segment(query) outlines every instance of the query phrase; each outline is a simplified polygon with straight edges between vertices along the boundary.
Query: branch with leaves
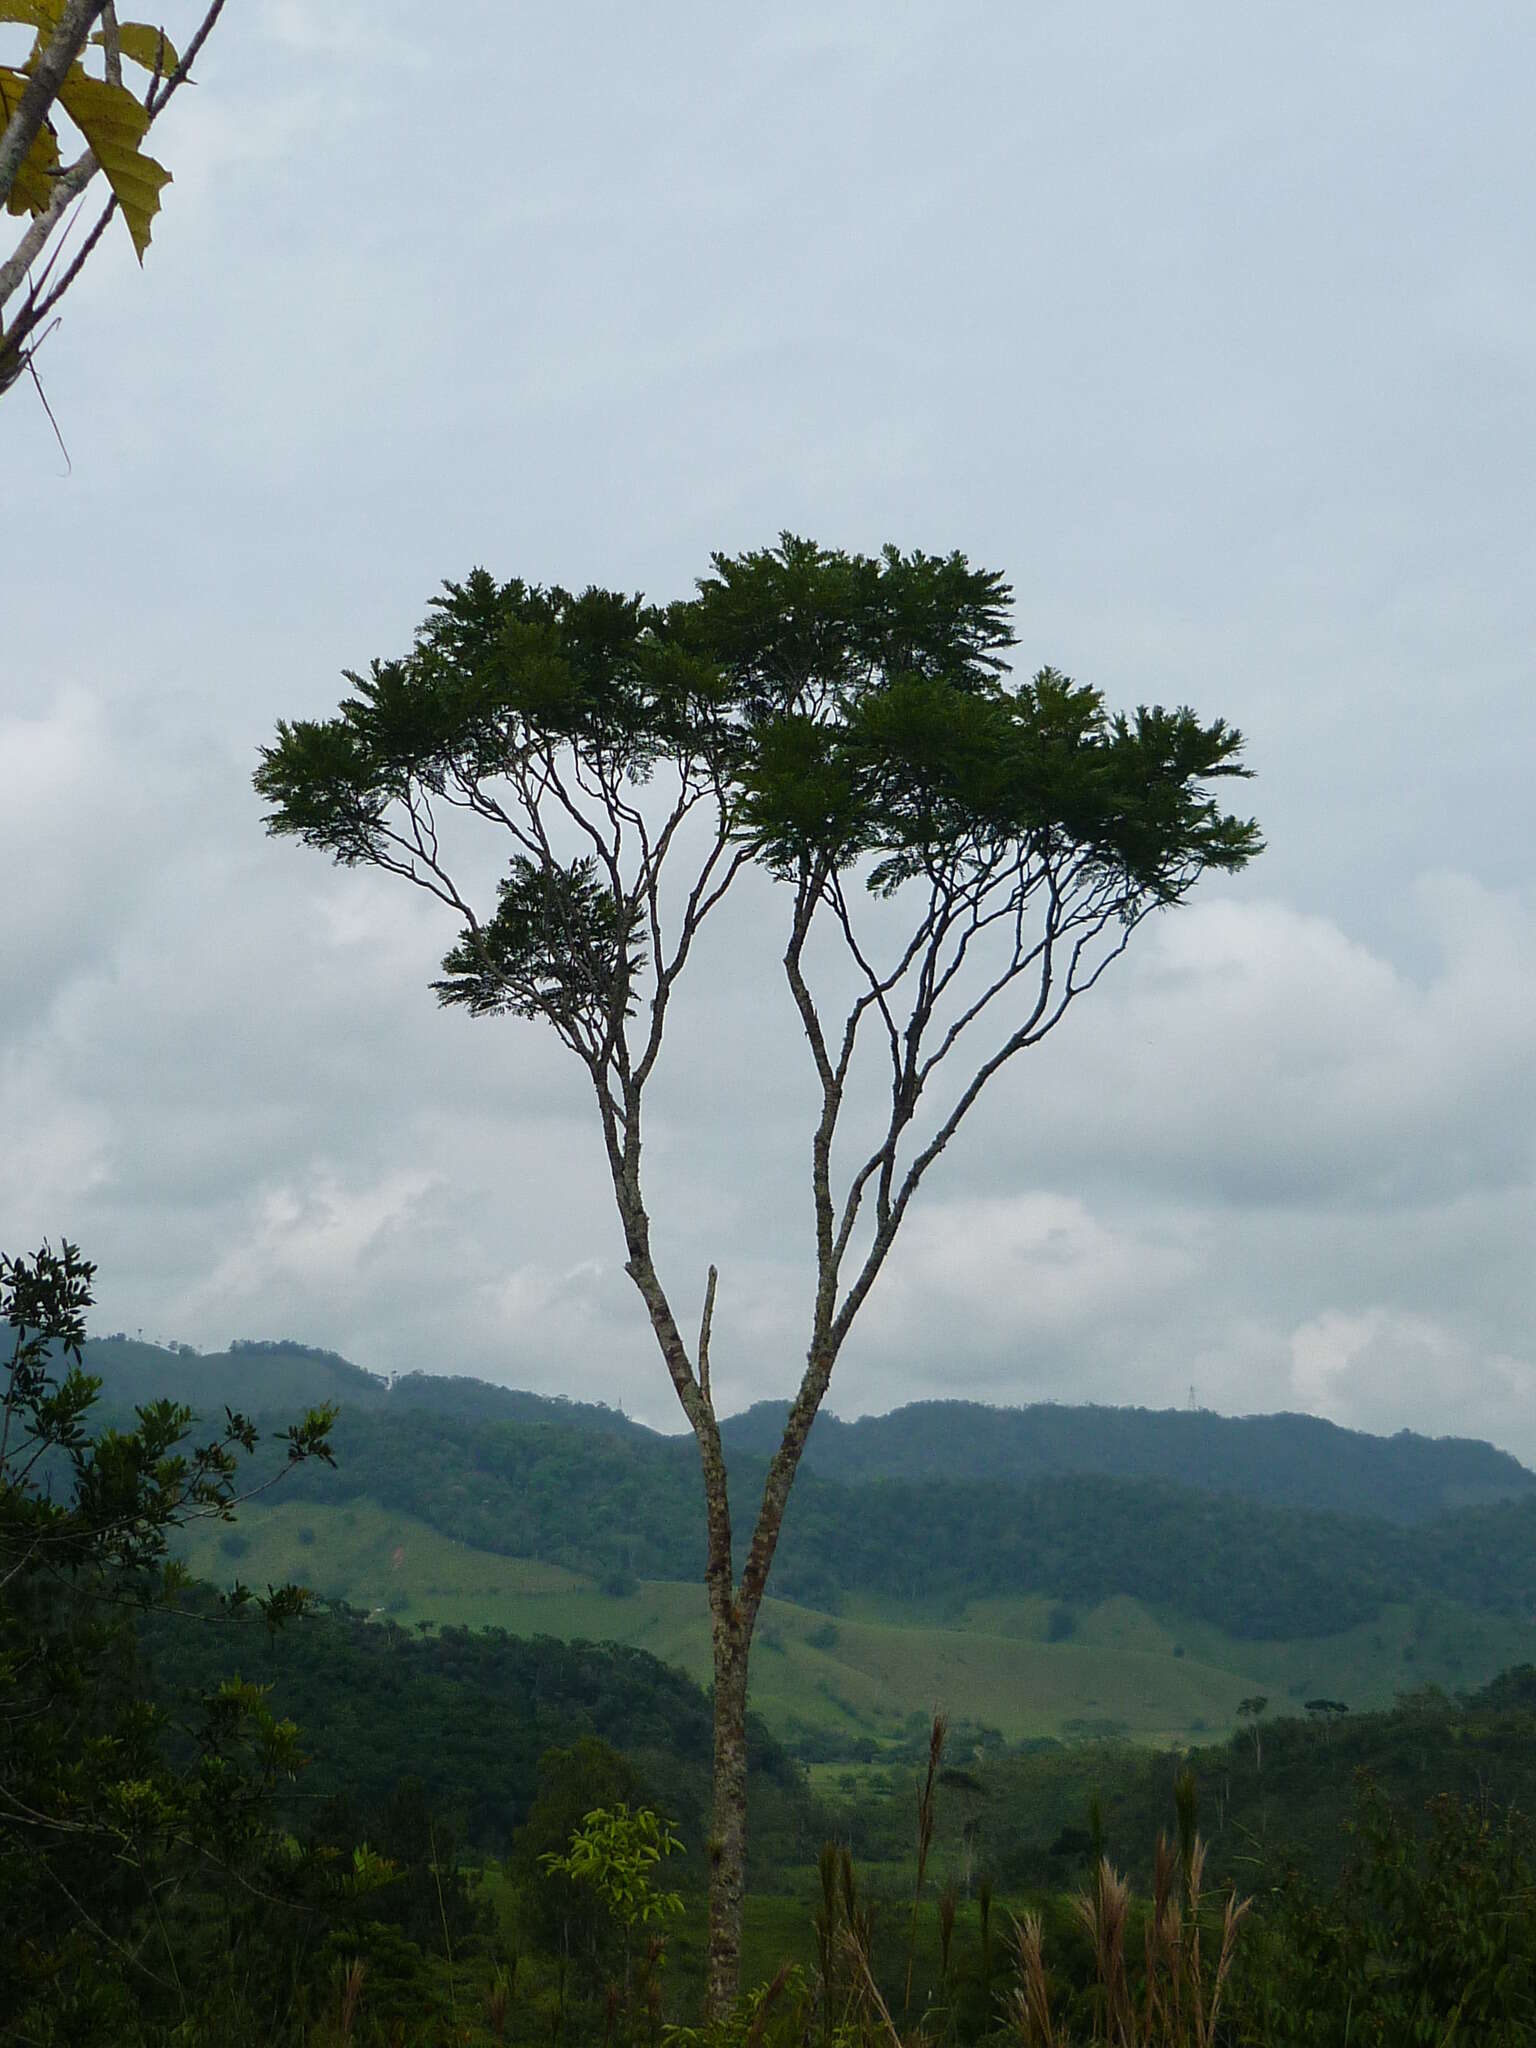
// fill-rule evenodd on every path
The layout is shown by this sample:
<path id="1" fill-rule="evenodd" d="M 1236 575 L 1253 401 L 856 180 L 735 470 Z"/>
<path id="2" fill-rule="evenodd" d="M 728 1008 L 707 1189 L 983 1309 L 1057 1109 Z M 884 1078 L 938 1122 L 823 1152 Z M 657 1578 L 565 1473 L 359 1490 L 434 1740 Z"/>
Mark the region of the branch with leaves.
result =
<path id="1" fill-rule="evenodd" d="M 153 1598 L 164 1589 L 169 1534 L 199 1519 L 233 1520 L 239 1506 L 271 1488 L 288 1470 L 311 1459 L 334 1464 L 329 1438 L 337 1413 L 331 1406 L 314 1409 L 280 1435 L 287 1454 L 283 1467 L 252 1487 L 239 1489 L 240 1461 L 256 1453 L 259 1434 L 250 1419 L 226 1408 L 224 1428 L 207 1442 L 187 1449 L 193 1417 L 186 1406 L 161 1399 L 137 1410 L 137 1429 L 90 1434 L 86 1426 L 102 1382 L 83 1370 L 84 1319 L 96 1268 L 67 1240 L 56 1254 L 46 1243 L 32 1258 L 0 1257 L 0 1321 L 9 1333 L 5 1388 L 0 1403 L 0 1595 L 19 1577 L 42 1573 L 79 1591 L 106 1577 L 116 1601 Z M 294 1611 L 296 1588 L 278 1589 L 261 1603 L 271 1616 Z M 237 1588 L 236 1606 L 253 1597 Z"/>
<path id="2" fill-rule="evenodd" d="M 241 1503 L 308 1459 L 331 1462 L 332 1409 L 316 1409 L 279 1436 L 287 1451 L 279 1472 L 242 1491 L 241 1464 L 258 1449 L 254 1424 L 226 1409 L 224 1427 L 203 1445 L 190 1445 L 191 1412 L 166 1400 L 140 1407 L 133 1430 L 91 1430 L 100 1381 L 82 1367 L 95 1267 L 68 1241 L 25 1258 L 0 1255 L 0 1327 L 7 1341 L 0 1401 L 0 1926 L 0 2009 L 23 2012 L 35 1994 L 44 2011 L 74 1967 L 81 1929 L 135 1990 L 185 2001 L 166 1913 L 177 1890 L 192 1880 L 244 1887 L 273 1854 L 272 1792 L 303 1765 L 296 1726 L 271 1712 L 264 1687 L 232 1678 L 201 1697 L 179 1759 L 166 1745 L 167 1718 L 140 1686 L 131 1611 L 153 1607 L 178 1612 L 187 1574 L 167 1555 L 171 1534 L 198 1518 L 230 1520 Z M 271 1630 L 305 1609 L 311 1597 L 300 1586 L 269 1587 L 264 1596 L 238 1585 L 220 1603 L 226 1617 L 256 1603 Z M 133 1924 L 140 1937 L 125 1942 L 110 1930 Z"/>
<path id="3" fill-rule="evenodd" d="M 173 95 L 189 80 L 191 66 L 222 11 L 224 0 L 212 0 L 181 54 L 161 27 L 118 19 L 114 0 L 0 0 L 0 21 L 33 29 L 32 49 L 20 64 L 0 64 L 0 204 L 26 223 L 12 251 L 0 264 L 0 395 L 33 367 L 33 354 L 60 302 L 84 266 L 115 213 L 120 212 L 141 263 L 170 172 L 144 149 L 146 137 Z M 100 172 L 110 195 L 71 253 L 66 254 L 83 196 Z M 61 116 L 79 144 L 70 155 L 61 142 Z"/>

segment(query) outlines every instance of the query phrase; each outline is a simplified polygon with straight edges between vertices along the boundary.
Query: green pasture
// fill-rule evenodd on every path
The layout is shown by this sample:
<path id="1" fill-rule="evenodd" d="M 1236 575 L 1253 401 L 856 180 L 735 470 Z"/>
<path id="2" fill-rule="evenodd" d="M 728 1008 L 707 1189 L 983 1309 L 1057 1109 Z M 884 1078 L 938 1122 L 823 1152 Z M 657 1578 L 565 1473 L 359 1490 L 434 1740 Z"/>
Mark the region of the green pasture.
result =
<path id="1" fill-rule="evenodd" d="M 1360 1709 L 1390 1705 L 1397 1693 L 1432 1682 L 1451 1690 L 1477 1685 L 1512 1664 L 1536 1658 L 1536 1627 L 1448 1606 L 1386 1608 L 1368 1624 L 1333 1635 L 1276 1641 L 1240 1640 L 1185 1616 L 1162 1614 L 1124 1597 L 1079 1612 L 1043 1597 L 979 1600 L 964 1608 L 914 1610 L 889 1600 L 851 1600 L 836 1617 L 771 1599 L 764 1605 L 753 1660 L 753 1705 L 785 1740 L 893 1741 L 938 1705 L 954 1718 L 996 1729 L 1006 1741 L 1108 1737 L 1161 1745 L 1220 1738 L 1234 1728 L 1241 1699 L 1262 1692 L 1276 1715 L 1322 1693 Z M 227 1585 L 235 1576 L 258 1586 L 290 1577 L 399 1625 L 500 1626 L 515 1634 L 619 1642 L 643 1648 L 707 1684 L 711 1670 L 703 1588 L 678 1582 L 646 1581 L 627 1598 L 604 1593 L 591 1581 L 557 1566 L 478 1551 L 411 1519 L 362 1500 L 332 1507 L 305 1501 L 247 1508 L 233 1530 L 211 1523 L 186 1534 L 183 1555 L 196 1574 Z"/>

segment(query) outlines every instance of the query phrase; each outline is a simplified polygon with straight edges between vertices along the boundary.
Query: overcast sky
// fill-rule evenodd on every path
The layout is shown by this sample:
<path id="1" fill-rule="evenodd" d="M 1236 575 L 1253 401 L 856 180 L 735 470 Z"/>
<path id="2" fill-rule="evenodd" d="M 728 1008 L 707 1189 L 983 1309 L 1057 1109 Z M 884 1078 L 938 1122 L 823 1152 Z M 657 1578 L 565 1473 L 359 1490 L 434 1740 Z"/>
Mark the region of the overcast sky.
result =
<path id="1" fill-rule="evenodd" d="M 1020 664 L 1060 666 L 1121 704 L 1184 701 L 1245 731 L 1265 857 L 1152 925 L 1049 1045 L 1017 1065 L 936 1172 L 837 1372 L 829 1405 L 849 1416 L 932 1395 L 1305 1409 L 1365 1428 L 1484 1435 L 1536 1462 L 1536 863 L 1531 806 L 1536 518 L 1536 15 L 1527 5 L 908 4 L 523 8 L 234 0 L 155 144 L 175 172 L 143 273 L 114 226 L 38 360 L 74 471 L 25 383 L 0 401 L 6 601 L 0 652 L 0 1247 L 69 1234 L 101 1264 L 96 1325 L 198 1344 L 287 1334 L 385 1371 L 433 1367 L 614 1404 L 667 1429 L 681 1423 L 629 1281 L 581 1074 L 536 1027 L 443 1015 L 427 989 L 453 930 L 396 888 L 264 835 L 249 775 L 278 718 L 332 711 L 347 667 L 402 652 L 440 580 L 483 563 L 501 575 L 686 595 L 713 551 L 766 544 L 784 527 L 843 548 L 958 548 L 1014 583 Z M 693 973 L 650 1128 L 657 1249 L 688 1321 L 717 1262 L 716 1376 L 727 1407 L 793 1388 L 807 1335 L 809 1079 L 766 905 L 717 932 Z"/>

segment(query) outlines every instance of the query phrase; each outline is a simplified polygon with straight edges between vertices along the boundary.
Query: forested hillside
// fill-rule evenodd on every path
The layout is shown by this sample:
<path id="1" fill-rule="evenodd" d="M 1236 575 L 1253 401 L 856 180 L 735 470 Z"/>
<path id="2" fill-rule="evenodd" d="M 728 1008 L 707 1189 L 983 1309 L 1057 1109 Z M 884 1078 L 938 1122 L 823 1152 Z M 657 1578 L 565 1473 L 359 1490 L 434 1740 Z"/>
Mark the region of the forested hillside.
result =
<path id="1" fill-rule="evenodd" d="M 712 1735 L 708 1697 L 682 1673 L 640 1650 L 458 1629 L 408 1631 L 390 1622 L 368 1625 L 361 1615 L 335 1611 L 300 1617 L 269 1639 L 259 1627 L 192 1627 L 185 1618 L 150 1612 L 139 1624 L 141 1674 L 146 1691 L 173 1711 L 236 1669 L 269 1689 L 269 1706 L 299 1723 L 310 1761 L 294 1787 L 279 1792 L 279 1810 L 298 1829 L 326 1800 L 345 1799 L 361 1833 L 389 1807 L 402 1777 L 416 1780 L 429 1809 L 461 1845 L 503 1856 L 533 1802 L 542 1752 L 591 1735 L 625 1752 L 650 1795 L 678 1817 L 693 1852 L 703 1843 Z M 770 1856 L 803 1850 L 811 1809 L 798 1775 L 781 1747 L 756 1720 L 750 1733 L 754 1814 Z M 191 1607 L 212 1616 L 207 1595 L 197 1593 Z"/>
<path id="2" fill-rule="evenodd" d="M 335 1433 L 338 1472 L 307 1451 L 276 1506 L 203 1521 L 197 1537 L 212 1561 L 266 1583 L 283 1544 L 322 1591 L 354 1535 L 395 1580 L 367 1617 L 334 1595 L 318 1614 L 269 1591 L 275 1634 L 244 1599 L 171 1578 L 140 1612 L 132 1578 L 37 1588 L 59 1651 L 75 1650 L 75 1705 L 106 1803 L 94 1833 L 149 1879 L 123 1891 L 112 1859 L 47 1841 L 30 1863 L 19 1836 L 7 1849 L 8 1996 L 29 2018 L 68 2007 L 61 2039 L 120 2039 L 130 1993 L 190 2039 L 227 2036 L 214 2011 L 253 2017 L 248 2039 L 387 2040 L 430 2013 L 458 2039 L 599 2039 L 654 2039 L 665 2008 L 654 1944 L 639 1957 L 593 1899 L 551 1872 L 583 1826 L 666 1818 L 681 1840 L 665 1880 L 679 1888 L 665 1984 L 686 2005 L 698 1997 L 712 1720 L 705 1692 L 645 1650 L 434 1623 L 406 1594 L 463 1593 L 473 1558 L 501 1588 L 519 1580 L 553 1609 L 636 1608 L 698 1587 L 638 1587 L 635 1568 L 695 1563 L 696 1481 L 688 1444 L 649 1436 L 614 1418 L 499 1419 L 460 1388 L 456 1414 L 365 1383 Z M 804 1746 L 797 1762 L 757 1723 L 750 1739 L 754 1876 L 746 1930 L 753 1981 L 798 1962 L 784 2040 L 805 2038 L 825 1957 L 811 1914 L 819 1842 L 852 1847 L 837 1893 L 852 1924 L 867 1901 L 869 1980 L 913 1987 L 918 2010 L 945 2009 L 954 2041 L 984 2038 L 995 2021 L 998 1957 L 986 1914 L 1042 1906 L 1053 1934 L 1052 1994 L 1087 2021 L 1095 1991 L 1061 1894 L 1088 1884 L 1095 1842 L 1145 1882 L 1151 1841 L 1177 1798 L 1189 1829 L 1198 1804 L 1212 1878 L 1261 1893 L 1229 1989 L 1249 2041 L 1278 2044 L 1267 2017 L 1312 2000 L 1332 2040 L 1372 2006 L 1388 2011 L 1407 1957 L 1454 1979 L 1437 2014 L 1530 2010 L 1529 1914 L 1485 1983 L 1481 1934 L 1531 1896 L 1531 1863 L 1509 1806 L 1530 1800 L 1534 1672 L 1518 1671 L 1464 1699 L 1423 1686 L 1388 1714 L 1360 1713 L 1316 1685 L 1316 1631 L 1437 1578 L 1466 1602 L 1526 1599 L 1533 1503 L 1509 1502 L 1406 1528 L 1118 1477 L 833 1480 L 811 1476 L 791 1518 L 784 1565 L 849 1613 L 835 1622 L 774 1601 L 764 1610 L 763 1660 L 794 1668 L 797 1713 L 833 1671 L 874 1682 L 860 1741 Z M 1048 1665 L 1077 1662 L 1107 1709 L 1163 1669 L 1183 1672 L 1214 1718 L 1136 1724 L 1141 1741 L 1012 1739 L 977 1719 L 935 1722 L 894 1705 L 922 1626 L 868 1617 L 1017 1607 L 1031 1573 L 1057 1590 L 1034 1601 L 1013 1683 L 1049 1687 Z M 1196 1617 L 1208 1607 L 1253 1640 L 1264 1675 L 1241 1691 Z M 234 1354 L 225 1371 L 264 1359 L 346 1380 L 346 1362 L 285 1348 Z M 933 1627 L 946 1683 L 985 1645 L 948 1623 Z M 649 2027 L 613 2031 L 631 1962 Z M 565 1551 L 583 1575 L 491 1547 L 496 1538 Z M 135 1729 L 133 1778 L 94 1724 Z M 931 1762 L 914 1876 L 912 1777 Z M 1058 1725 L 1074 1738 L 1129 1728 L 1108 1713 Z M 114 1472 L 145 1448 L 107 1436 L 101 1452 Z M 1191 1633 L 1158 1653 L 1160 1603 Z M 1190 1751 L 1187 1735 L 1234 1725 L 1234 1738 Z M 415 1513 L 392 1528 L 379 1499 L 404 1496 Z M 630 1591 L 593 1593 L 594 1561 Z M 1138 1603 L 1103 1596 L 1122 1581 L 1142 1587 Z M 41 1498 L 43 1525 L 70 1511 Z"/>
<path id="3" fill-rule="evenodd" d="M 945 1400 L 921 1403 L 848 1423 L 824 1411 L 813 1426 L 802 1470 L 830 1480 L 990 1480 L 1020 1485 L 1076 1475 L 1159 1481 L 1278 1506 L 1415 1524 L 1453 1510 L 1536 1496 L 1536 1474 L 1487 1443 L 1463 1438 L 1377 1437 L 1297 1413 L 1230 1418 L 1209 1412 L 1039 1404 L 1019 1409 Z M 388 1379 L 296 1341 L 240 1341 L 217 1355 L 147 1344 L 119 1335 L 90 1342 L 86 1365 L 104 1379 L 103 1408 L 121 1412 L 144 1400 L 168 1394 L 215 1418 L 226 1404 L 253 1413 L 274 1413 L 319 1400 L 336 1400 L 350 1411 L 543 1424 L 655 1447 L 672 1443 L 692 1454 L 691 1438 L 664 1438 L 608 1406 L 536 1395 L 431 1368 Z M 762 1401 L 723 1423 L 722 1437 L 736 1457 L 767 1459 L 779 1440 L 783 1405 Z"/>
<path id="4" fill-rule="evenodd" d="M 201 1417 L 218 1420 L 227 1406 L 255 1415 L 283 1414 L 327 1400 L 350 1410 L 425 1410 L 450 1416 L 538 1421 L 585 1430 L 644 1438 L 655 1436 L 614 1408 L 524 1392 L 442 1372 L 417 1370 L 391 1378 L 365 1370 L 336 1353 L 293 1340 L 235 1339 L 224 1352 L 202 1353 L 180 1343 L 162 1345 L 120 1332 L 88 1340 L 84 1355 L 85 1368 L 102 1379 L 101 1414 L 122 1417 L 146 1401 L 167 1397 L 186 1403 Z"/>
<path id="5" fill-rule="evenodd" d="M 1386 1603 L 1441 1597 L 1490 1613 L 1524 1616 L 1536 1610 L 1536 1499 L 1469 1510 L 1409 1530 L 1378 1520 L 1269 1506 L 1157 1481 L 1065 1476 L 1022 1487 L 997 1481 L 883 1480 L 855 1486 L 806 1475 L 791 1498 L 773 1588 L 784 1599 L 835 1611 L 845 1594 L 874 1591 L 915 1606 L 1034 1591 L 1089 1605 L 1117 1594 L 1178 1608 L 1237 1636 L 1274 1637 L 1348 1629 Z M 554 1426 L 467 1422 L 419 1410 L 407 1418 L 379 1411 L 344 1415 L 335 1432 L 338 1470 L 299 1474 L 288 1498 L 333 1502 L 370 1498 L 480 1550 L 554 1563 L 596 1578 L 698 1580 L 704 1559 L 696 1457 L 689 1441 L 587 1435 Z M 760 1467 L 741 1456 L 735 1482 L 747 1498 L 760 1480 Z"/>
<path id="6" fill-rule="evenodd" d="M 1040 1594 L 1084 1608 L 1123 1595 L 1256 1641 L 1348 1631 L 1392 1604 L 1438 1601 L 1522 1621 L 1536 1613 L 1536 1494 L 1525 1468 L 1482 1443 L 1360 1436 L 1304 1417 L 1248 1418 L 1092 1409 L 995 1410 L 947 1402 L 846 1426 L 824 1417 L 787 1513 L 772 1589 L 779 1598 L 834 1613 L 849 1595 L 877 1595 L 930 1614 L 987 1597 Z M 416 1373 L 391 1383 L 330 1354 L 291 1344 L 246 1344 L 209 1358 L 116 1339 L 92 1343 L 86 1363 L 105 1378 L 104 1407 L 120 1413 L 157 1385 L 212 1416 L 231 1406 L 338 1399 L 337 1468 L 297 1474 L 286 1497 L 329 1504 L 368 1499 L 482 1552 L 558 1565 L 618 1590 L 638 1580 L 699 1581 L 704 1561 L 698 1466 L 692 1438 L 659 1436 L 607 1408 L 562 1402 L 459 1378 Z M 762 1405 L 734 1423 L 733 1490 L 743 1507 L 759 1490 L 771 1418 Z M 1318 1503 L 1337 1495 L 1384 1510 L 1346 1514 Z M 1499 1492 L 1510 1497 L 1431 1513 L 1435 1503 Z"/>
<path id="7" fill-rule="evenodd" d="M 1232 1418 L 1210 1412 L 1044 1404 L 1012 1409 L 960 1401 L 914 1403 L 887 1414 L 846 1422 L 824 1411 L 812 1426 L 804 1469 L 849 1482 L 876 1479 L 991 1479 L 1018 1482 L 1080 1474 L 1163 1480 L 1279 1505 L 1418 1522 L 1450 1509 L 1531 1494 L 1536 1477 L 1511 1456 L 1483 1442 L 1453 1438 L 1429 1439 L 1406 1431 L 1384 1439 L 1299 1413 Z M 782 1404 L 762 1401 L 723 1425 L 727 1445 L 767 1455 L 778 1440 L 785 1416 Z"/>

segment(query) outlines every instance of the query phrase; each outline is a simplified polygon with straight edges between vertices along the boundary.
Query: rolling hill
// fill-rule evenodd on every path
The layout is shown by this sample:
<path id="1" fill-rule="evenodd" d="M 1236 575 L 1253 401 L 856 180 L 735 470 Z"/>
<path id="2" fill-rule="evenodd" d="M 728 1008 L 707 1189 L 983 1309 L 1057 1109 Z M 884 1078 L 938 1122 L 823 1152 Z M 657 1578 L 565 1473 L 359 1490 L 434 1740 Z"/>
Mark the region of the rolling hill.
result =
<path id="1" fill-rule="evenodd" d="M 1022 1483 L 1078 1475 L 1168 1481 L 1280 1506 L 1372 1516 L 1413 1524 L 1450 1510 L 1532 1495 L 1536 1476 L 1511 1456 L 1483 1442 L 1454 1438 L 1428 1438 L 1405 1431 L 1385 1439 L 1300 1413 L 1229 1417 L 1209 1412 L 1039 1404 L 1014 1410 L 960 1401 L 917 1403 L 848 1423 L 823 1411 L 811 1429 L 803 1469 L 850 1483 L 882 1479 L 971 1479 Z M 783 1404 L 763 1401 L 724 1422 L 727 1447 L 768 1456 L 780 1438 L 785 1412 Z"/>
<path id="2" fill-rule="evenodd" d="M 1536 1654 L 1536 1480 L 1513 1460 L 1479 1443 L 1359 1436 L 1304 1417 L 1224 1418 L 1099 1410 L 994 1411 L 954 1402 L 827 1429 L 793 1494 L 754 1662 L 754 1705 L 805 1757 L 866 1754 L 902 1740 L 908 1722 L 942 1697 L 959 1718 L 1007 1738 L 1117 1733 L 1148 1741 L 1187 1740 L 1231 1728 L 1239 1699 L 1256 1691 L 1299 1702 L 1319 1692 L 1368 1707 L 1424 1681 L 1462 1688 Z M 190 1540 L 189 1561 L 213 1579 L 297 1577 L 343 1603 L 408 1623 L 490 1623 L 516 1632 L 631 1643 L 708 1679 L 697 1463 L 691 1439 L 656 1435 L 616 1412 L 419 1372 L 392 1382 L 305 1346 L 246 1344 L 209 1359 L 116 1339 L 88 1347 L 110 1408 L 166 1392 L 212 1416 L 226 1403 L 281 1416 L 316 1398 L 340 1399 L 336 1472 L 312 1467 L 291 1476 L 275 1508 L 247 1510 L 237 1531 L 205 1530 Z M 773 1416 L 760 1407 L 728 1425 L 737 1502 L 754 1499 Z M 1395 1497 L 1398 1513 L 1340 1513 L 1338 1498 Z"/>
<path id="3" fill-rule="evenodd" d="M 1382 1438 L 1299 1413 L 1233 1417 L 1195 1411 L 1042 1404 L 1010 1409 L 963 1401 L 931 1401 L 848 1422 L 823 1411 L 807 1442 L 803 1472 L 853 1485 L 881 1479 L 994 1481 L 1018 1485 L 1077 1476 L 1159 1481 L 1278 1506 L 1415 1524 L 1458 1509 L 1536 1497 L 1536 1475 L 1509 1454 L 1479 1440 L 1400 1433 Z M 167 1394 L 216 1419 L 226 1405 L 264 1416 L 331 1399 L 354 1412 L 545 1425 L 652 1447 L 678 1441 L 635 1423 L 616 1408 L 515 1390 L 463 1376 L 420 1369 L 393 1379 L 367 1371 L 336 1354 L 288 1340 L 239 1340 L 221 1354 L 150 1344 L 119 1333 L 87 1344 L 86 1367 L 104 1379 L 104 1404 L 117 1412 Z M 766 1401 L 724 1420 L 721 1431 L 728 1450 L 745 1459 L 767 1459 L 780 1438 L 784 1404 Z"/>

